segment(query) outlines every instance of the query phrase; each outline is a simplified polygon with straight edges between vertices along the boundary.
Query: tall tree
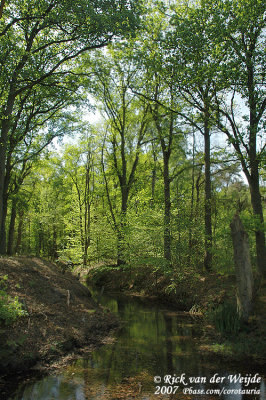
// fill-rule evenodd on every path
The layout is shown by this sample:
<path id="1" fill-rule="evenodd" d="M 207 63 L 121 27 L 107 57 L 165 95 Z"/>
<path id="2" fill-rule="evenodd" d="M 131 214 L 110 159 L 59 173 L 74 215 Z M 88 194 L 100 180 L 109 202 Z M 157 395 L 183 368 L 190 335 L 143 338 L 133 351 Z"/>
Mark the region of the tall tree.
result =
<path id="1" fill-rule="evenodd" d="M 79 84 L 71 79 L 68 83 L 72 86 L 67 88 L 57 84 L 51 87 L 49 85 L 41 88 L 35 87 L 28 91 L 22 96 L 18 96 L 18 101 L 14 106 L 14 117 L 9 129 L 9 138 L 7 146 L 4 185 L 2 206 L 3 204 L 2 224 L 0 232 L 0 247 L 5 251 L 6 232 L 5 225 L 7 212 L 8 198 L 10 193 L 18 192 L 21 184 L 33 162 L 52 141 L 56 137 L 60 137 L 67 133 L 75 120 L 63 109 L 70 105 L 74 107 L 80 100 L 82 96 L 74 94 L 77 89 Z"/>
<path id="2" fill-rule="evenodd" d="M 6 161 L 6 155 L 10 129 L 14 115 L 14 110 L 18 97 L 37 86 L 48 84 L 53 85 L 60 76 L 68 76 L 71 72 L 72 67 L 71 62 L 83 52 L 104 46 L 115 37 L 127 34 L 135 29 L 139 13 L 137 1 L 118 0 L 114 2 L 109 0 L 93 1 L 89 3 L 82 1 L 75 3 L 67 0 L 63 2 L 57 0 L 50 2 L 46 0 L 41 2 L 34 0 L 26 2 L 20 0 L 10 2 L 5 6 L 0 23 L 0 41 L 2 50 L 0 62 L 1 68 L 0 80 L 1 84 L 0 101 L 1 106 L 0 167 L 0 227 L 3 222 L 3 202 Z M 4 252 L 6 248 L 0 248 L 0 252 Z"/>
<path id="3" fill-rule="evenodd" d="M 173 86 L 176 93 L 182 100 L 183 108 L 175 106 L 174 110 L 185 122 L 194 128 L 203 135 L 204 141 L 205 202 L 205 250 L 204 265 L 206 270 L 211 270 L 212 266 L 212 199 L 211 176 L 211 131 L 213 126 L 211 105 L 220 86 L 219 65 L 223 56 L 213 50 L 214 43 L 208 38 L 208 33 L 212 24 L 212 17 L 207 7 L 194 5 L 182 5 L 175 3 L 170 8 L 170 27 L 161 38 L 163 52 L 161 70 L 161 74 L 167 79 L 173 81 Z M 160 9 L 165 12 L 165 7 L 163 4 Z"/>
<path id="4" fill-rule="evenodd" d="M 83 262 L 83 266 L 87 265 L 88 257 L 88 251 L 91 241 L 91 214 L 92 204 L 95 193 L 95 184 L 94 186 L 95 178 L 95 146 L 92 138 L 83 137 L 77 145 L 68 145 L 65 150 L 61 165 L 65 175 L 70 177 L 71 182 L 76 192 L 79 215 L 79 225 L 81 249 Z"/>
<path id="5" fill-rule="evenodd" d="M 176 100 L 174 94 L 173 87 L 170 83 L 170 86 L 162 84 L 160 77 L 156 76 L 154 88 L 150 88 L 150 93 L 153 92 L 153 102 L 150 103 L 150 107 L 157 133 L 154 138 L 158 138 L 160 144 L 163 157 L 163 170 L 164 192 L 164 258 L 171 263 L 171 183 L 178 174 L 175 167 L 174 172 L 171 169 L 171 155 L 181 133 L 181 137 L 183 137 L 182 131 L 178 125 L 177 117 L 176 113 L 172 110 Z M 166 112 L 165 107 L 160 107 L 159 102 L 162 102 L 169 105 L 170 111 Z"/>
<path id="6" fill-rule="evenodd" d="M 118 245 L 117 261 L 118 265 L 125 262 L 125 245 L 124 247 L 127 214 L 129 195 L 132 189 L 139 160 L 139 157 L 144 136 L 147 128 L 148 118 L 148 103 L 144 100 L 140 100 L 131 93 L 130 87 L 136 78 L 137 72 L 133 63 L 123 58 L 123 49 L 117 50 L 115 54 L 111 49 L 109 56 L 101 59 L 97 57 L 97 64 L 94 71 L 99 79 L 95 89 L 95 94 L 102 103 L 104 114 L 107 120 L 107 139 L 103 148 L 107 152 L 111 145 L 111 153 L 108 158 L 116 175 L 120 189 L 120 211 L 119 215 L 115 215 L 114 209 L 109 192 L 109 188 L 106 176 L 104 159 L 102 159 L 102 163 L 108 200 L 113 221 L 113 225 L 117 235 Z"/>
<path id="7" fill-rule="evenodd" d="M 219 28 L 219 32 L 216 31 L 220 46 L 226 57 L 222 67 L 224 79 L 227 84 L 224 101 L 217 93 L 216 103 L 217 117 L 217 124 L 221 131 L 227 135 L 229 141 L 233 146 L 237 156 L 240 161 L 249 185 L 253 212 L 255 219 L 255 233 L 258 271 L 262 274 L 266 275 L 266 256 L 264 223 L 259 174 L 260 168 L 265 150 L 265 146 L 258 147 L 259 138 L 263 133 L 265 125 L 265 109 L 266 105 L 265 88 L 265 73 L 263 69 L 265 65 L 265 13 L 266 7 L 265 2 L 255 0 L 227 1 L 217 1 L 209 3 L 215 23 Z"/>
<path id="8" fill-rule="evenodd" d="M 218 66 L 222 57 L 213 50 L 213 44 L 207 34 L 212 23 L 210 13 L 207 8 L 192 4 L 172 3 L 168 5 L 164 2 L 157 2 L 155 7 L 151 7 L 151 14 L 148 27 L 144 35 L 144 45 L 141 50 L 147 66 L 160 76 L 163 81 L 172 86 L 175 99 L 174 103 L 170 105 L 163 101 L 159 101 L 159 104 L 183 119 L 183 123 L 192 126 L 203 135 L 204 141 L 205 186 L 205 250 L 204 265 L 207 271 L 212 268 L 212 201 L 211 178 L 211 130 L 213 126 L 211 111 L 211 104 L 214 100 L 219 82 L 219 71 Z M 158 103 L 158 100 L 148 96 L 152 100 Z M 153 44 L 148 43 L 148 37 Z"/>

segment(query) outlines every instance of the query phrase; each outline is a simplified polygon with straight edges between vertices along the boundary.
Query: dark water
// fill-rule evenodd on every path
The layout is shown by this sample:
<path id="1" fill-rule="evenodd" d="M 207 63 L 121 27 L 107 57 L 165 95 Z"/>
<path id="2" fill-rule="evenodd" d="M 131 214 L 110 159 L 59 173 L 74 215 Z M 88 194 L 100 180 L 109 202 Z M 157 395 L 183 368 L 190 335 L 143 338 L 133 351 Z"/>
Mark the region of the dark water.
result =
<path id="1" fill-rule="evenodd" d="M 261 375 L 250 366 L 246 365 L 234 368 L 222 363 L 218 359 L 208 360 L 196 353 L 197 337 L 200 327 L 190 316 L 181 315 L 172 311 L 161 309 L 155 306 L 144 304 L 137 300 L 112 298 L 104 295 L 100 301 L 113 312 L 117 312 L 124 323 L 122 328 L 118 333 L 114 342 L 106 345 L 95 351 L 89 357 L 76 361 L 67 367 L 60 375 L 47 377 L 29 384 L 20 386 L 10 400 L 105 400 L 139 399 L 143 400 L 160 399 L 213 399 L 236 400 L 248 399 L 253 400 L 266 400 L 265 382 L 261 381 Z M 239 377 L 245 378 L 244 383 L 239 381 Z M 257 383 L 250 383 L 251 378 Z"/>

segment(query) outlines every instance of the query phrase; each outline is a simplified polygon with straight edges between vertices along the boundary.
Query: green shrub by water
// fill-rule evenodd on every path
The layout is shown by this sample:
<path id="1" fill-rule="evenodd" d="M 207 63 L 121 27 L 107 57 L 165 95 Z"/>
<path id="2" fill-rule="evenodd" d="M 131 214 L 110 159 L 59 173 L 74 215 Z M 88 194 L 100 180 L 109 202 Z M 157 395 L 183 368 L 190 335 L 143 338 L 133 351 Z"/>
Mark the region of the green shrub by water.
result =
<path id="1" fill-rule="evenodd" d="M 23 305 L 19 300 L 17 296 L 13 298 L 7 294 L 8 278 L 7 274 L 4 276 L 0 277 L 0 323 L 4 323 L 5 325 L 9 325 L 12 323 L 19 317 L 27 315 L 27 311 L 23 309 Z"/>
<path id="2" fill-rule="evenodd" d="M 223 334 L 235 334 L 239 332 L 240 328 L 240 319 L 237 310 L 236 304 L 231 302 L 227 302 L 220 305 L 216 308 L 208 312 L 208 318 L 214 325 L 217 330 L 218 331 Z"/>

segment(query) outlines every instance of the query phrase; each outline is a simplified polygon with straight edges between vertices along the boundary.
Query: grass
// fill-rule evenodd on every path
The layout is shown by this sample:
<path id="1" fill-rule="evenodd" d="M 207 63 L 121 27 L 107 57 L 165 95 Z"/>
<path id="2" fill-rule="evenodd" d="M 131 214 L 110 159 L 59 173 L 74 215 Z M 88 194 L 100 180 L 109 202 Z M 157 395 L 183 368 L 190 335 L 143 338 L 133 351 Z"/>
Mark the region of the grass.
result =
<path id="1" fill-rule="evenodd" d="M 240 360 L 250 358 L 254 360 L 258 363 L 264 363 L 265 361 L 266 347 L 265 342 L 256 336 L 247 335 L 245 332 L 240 332 L 237 336 L 233 337 L 233 336 L 227 338 L 222 341 L 222 343 L 206 344 L 202 346 L 202 350 L 207 351 L 229 358 L 236 360 Z"/>

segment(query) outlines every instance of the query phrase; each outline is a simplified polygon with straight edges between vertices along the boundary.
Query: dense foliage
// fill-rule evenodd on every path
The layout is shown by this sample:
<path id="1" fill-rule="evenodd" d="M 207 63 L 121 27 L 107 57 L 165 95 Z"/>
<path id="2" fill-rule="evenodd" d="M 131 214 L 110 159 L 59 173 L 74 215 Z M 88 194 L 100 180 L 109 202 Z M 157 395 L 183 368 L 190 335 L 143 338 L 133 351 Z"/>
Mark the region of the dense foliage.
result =
<path id="1" fill-rule="evenodd" d="M 250 237 L 252 264 L 265 274 L 265 239 L 262 197 L 266 187 L 262 185 L 264 152 L 262 137 L 266 101 L 263 68 L 264 60 L 263 46 L 265 23 L 262 17 L 265 7 L 264 2 L 252 0 L 221 0 L 188 4 L 177 2 L 149 2 L 141 9 L 138 1 L 58 2 L 24 2 L 19 0 L 6 3 L 0 23 L 1 57 L 1 163 L 0 167 L 1 235 L 1 252 L 35 254 L 53 259 L 60 258 L 85 265 L 100 263 L 152 265 L 154 269 L 182 271 L 182 269 L 230 271 L 233 267 L 233 254 L 230 233 L 230 223 L 235 213 L 239 212 Z M 89 112 L 93 106 L 102 115 L 96 123 Z M 55 147 L 49 146 L 54 138 L 69 137 Z"/>

